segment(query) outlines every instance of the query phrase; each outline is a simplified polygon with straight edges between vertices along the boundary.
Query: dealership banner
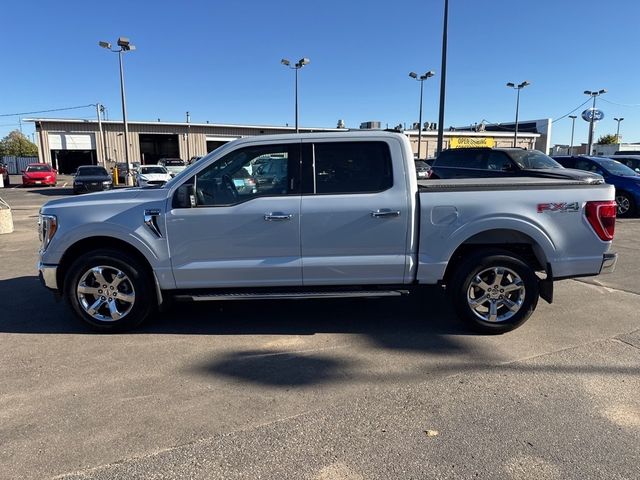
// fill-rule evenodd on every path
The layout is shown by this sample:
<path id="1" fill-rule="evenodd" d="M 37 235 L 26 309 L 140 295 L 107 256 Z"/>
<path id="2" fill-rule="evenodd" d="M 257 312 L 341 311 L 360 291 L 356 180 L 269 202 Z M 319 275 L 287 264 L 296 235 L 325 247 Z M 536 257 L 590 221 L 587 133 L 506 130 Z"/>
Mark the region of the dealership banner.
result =
<path id="1" fill-rule="evenodd" d="M 484 147 L 494 148 L 495 142 L 494 138 L 490 137 L 452 137 L 450 141 L 449 148 L 461 148 Z"/>

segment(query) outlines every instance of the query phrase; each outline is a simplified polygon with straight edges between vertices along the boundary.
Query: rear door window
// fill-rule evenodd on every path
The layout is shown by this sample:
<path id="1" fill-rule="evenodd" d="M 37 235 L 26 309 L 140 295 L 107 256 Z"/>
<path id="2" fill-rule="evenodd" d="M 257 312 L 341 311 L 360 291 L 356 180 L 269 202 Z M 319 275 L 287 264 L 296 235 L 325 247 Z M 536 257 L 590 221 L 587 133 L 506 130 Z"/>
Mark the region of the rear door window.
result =
<path id="1" fill-rule="evenodd" d="M 392 187 L 393 183 L 392 165 L 390 152 L 387 143 L 378 141 L 366 142 L 336 142 L 316 143 L 311 146 L 312 166 L 312 184 L 305 188 L 305 192 L 320 194 L 352 194 L 381 192 Z"/>

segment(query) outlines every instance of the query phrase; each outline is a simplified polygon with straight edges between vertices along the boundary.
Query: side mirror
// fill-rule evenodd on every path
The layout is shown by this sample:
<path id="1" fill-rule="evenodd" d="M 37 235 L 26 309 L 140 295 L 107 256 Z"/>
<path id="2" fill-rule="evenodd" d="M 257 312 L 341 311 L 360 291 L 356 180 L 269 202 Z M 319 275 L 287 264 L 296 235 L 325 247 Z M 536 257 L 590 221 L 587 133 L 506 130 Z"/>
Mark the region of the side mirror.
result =
<path id="1" fill-rule="evenodd" d="M 25 170 L 21 170 L 21 173 L 24 174 L 25 172 Z"/>
<path id="2" fill-rule="evenodd" d="M 196 200 L 195 189 L 193 184 L 182 184 L 177 190 L 174 196 L 173 205 L 174 208 L 191 208 L 196 207 L 197 203 Z"/>

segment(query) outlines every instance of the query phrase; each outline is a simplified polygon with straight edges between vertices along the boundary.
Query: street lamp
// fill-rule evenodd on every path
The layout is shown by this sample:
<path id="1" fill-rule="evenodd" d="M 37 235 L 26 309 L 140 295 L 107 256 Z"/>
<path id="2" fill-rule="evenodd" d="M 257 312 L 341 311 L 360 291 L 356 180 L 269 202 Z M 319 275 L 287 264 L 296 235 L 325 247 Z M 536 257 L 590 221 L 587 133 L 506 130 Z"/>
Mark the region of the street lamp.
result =
<path id="1" fill-rule="evenodd" d="M 624 118 L 622 117 L 620 118 L 614 118 L 614 122 L 615 120 L 617 123 L 617 127 L 616 140 L 619 144 L 620 142 L 620 138 L 619 134 L 620 128 L 620 122 L 624 120 Z"/>
<path id="2" fill-rule="evenodd" d="M 421 157 L 421 143 L 422 121 L 423 92 L 423 82 L 427 79 L 435 75 L 435 71 L 429 71 L 424 74 L 419 76 L 414 72 L 410 72 L 409 75 L 412 78 L 420 82 L 420 97 L 419 112 L 418 135 L 418 149 L 417 153 L 418 159 L 419 161 Z"/>
<path id="3" fill-rule="evenodd" d="M 309 59 L 303 56 L 298 62 L 291 66 L 289 59 L 282 59 L 281 64 L 291 69 L 295 69 L 295 125 L 296 133 L 300 132 L 299 131 L 298 114 L 298 72 L 301 68 L 310 63 Z"/>
<path id="4" fill-rule="evenodd" d="M 121 97 L 124 129 L 125 159 L 127 164 L 126 183 L 127 186 L 133 186 L 133 179 L 130 160 L 129 147 L 129 141 L 126 105 L 123 65 L 123 52 L 131 51 L 135 50 L 135 46 L 130 43 L 128 38 L 122 37 L 118 37 L 117 44 L 120 48 L 116 50 L 112 49 L 111 43 L 102 41 L 99 42 L 99 46 L 115 53 L 118 53 L 119 60 L 120 82 Z"/>
<path id="5" fill-rule="evenodd" d="M 593 139 L 594 129 L 594 120 L 595 114 L 596 98 L 602 94 L 607 93 L 607 89 L 602 89 L 598 91 L 593 91 L 585 90 L 583 93 L 593 98 L 593 102 L 592 113 L 590 117 L 589 128 L 588 143 L 588 147 L 587 154 L 590 155 L 592 154 Z"/>
<path id="6" fill-rule="evenodd" d="M 520 90 L 527 86 L 531 83 L 525 80 L 521 83 L 517 85 L 511 82 L 507 82 L 506 86 L 517 90 L 517 95 L 516 110 L 515 121 L 514 144 L 514 148 L 517 147 L 518 126 L 519 108 L 519 104 Z"/>
<path id="7" fill-rule="evenodd" d="M 574 132 L 575 126 L 575 121 L 577 117 L 576 115 L 569 115 L 569 119 L 570 117 L 572 120 L 571 140 L 570 146 L 569 149 L 569 155 L 572 155 L 573 153 Z"/>

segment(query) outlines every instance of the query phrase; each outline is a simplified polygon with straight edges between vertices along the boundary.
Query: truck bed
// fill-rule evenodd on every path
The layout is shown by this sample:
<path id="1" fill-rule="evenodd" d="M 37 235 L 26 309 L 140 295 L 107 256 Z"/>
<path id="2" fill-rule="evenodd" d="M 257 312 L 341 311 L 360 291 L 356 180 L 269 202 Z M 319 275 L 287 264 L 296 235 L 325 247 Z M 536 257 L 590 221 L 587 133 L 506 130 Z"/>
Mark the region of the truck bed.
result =
<path id="1" fill-rule="evenodd" d="M 605 188 L 604 180 L 598 183 L 582 180 L 558 179 L 531 177 L 517 177 L 515 178 L 482 178 L 418 180 L 418 189 L 419 193 L 442 191 L 504 190 L 523 189 L 541 189 L 572 188 L 570 187 L 580 188 L 586 185 L 593 187 L 601 185 Z"/>

